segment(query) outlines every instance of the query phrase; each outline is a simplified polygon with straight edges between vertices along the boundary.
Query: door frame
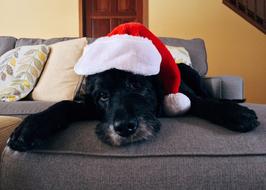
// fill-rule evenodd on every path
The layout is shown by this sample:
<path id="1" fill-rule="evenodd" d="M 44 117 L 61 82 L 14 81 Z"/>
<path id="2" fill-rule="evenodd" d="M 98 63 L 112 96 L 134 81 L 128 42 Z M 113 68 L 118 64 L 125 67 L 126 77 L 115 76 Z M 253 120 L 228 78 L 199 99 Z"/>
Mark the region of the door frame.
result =
<path id="1" fill-rule="evenodd" d="M 84 23 L 83 25 L 84 21 L 83 16 L 84 16 L 83 1 L 85 0 L 79 0 L 79 37 L 84 37 L 84 33 L 83 29 Z M 143 0 L 143 24 L 147 27 L 149 26 L 148 19 L 149 12 L 148 11 L 149 3 L 148 1 L 150 0 Z"/>

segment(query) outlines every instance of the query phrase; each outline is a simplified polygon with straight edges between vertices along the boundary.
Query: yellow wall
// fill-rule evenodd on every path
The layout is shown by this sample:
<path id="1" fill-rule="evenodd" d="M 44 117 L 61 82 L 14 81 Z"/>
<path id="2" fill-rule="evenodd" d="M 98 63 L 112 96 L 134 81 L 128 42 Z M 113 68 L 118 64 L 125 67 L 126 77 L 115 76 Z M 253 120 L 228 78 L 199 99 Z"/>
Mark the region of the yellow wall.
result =
<path id="1" fill-rule="evenodd" d="M 0 0 L 0 35 L 9 35 L 19 37 L 39 37 L 46 38 L 66 36 L 79 36 L 78 4 L 78 0 Z"/>
<path id="2" fill-rule="evenodd" d="M 149 0 L 149 25 L 151 30 L 156 34 L 160 36 L 168 36 L 191 39 L 197 37 L 204 39 L 206 43 L 208 54 L 209 69 L 208 76 L 221 75 L 237 75 L 243 77 L 245 81 L 246 96 L 249 102 L 266 103 L 266 36 L 222 4 L 222 0 Z M 0 35 L 10 35 L 18 37 L 37 37 L 46 38 L 62 36 L 79 36 L 78 4 L 78 0 L 0 0 Z"/>
<path id="3" fill-rule="evenodd" d="M 149 0 L 149 28 L 159 36 L 171 36 L 190 39 L 197 37 L 204 39 L 206 43 L 208 54 L 209 69 L 208 76 L 221 75 L 237 75 L 243 77 L 245 84 L 245 91 L 246 97 L 249 102 L 266 103 L 266 36 L 228 8 L 222 4 L 222 0 Z"/>

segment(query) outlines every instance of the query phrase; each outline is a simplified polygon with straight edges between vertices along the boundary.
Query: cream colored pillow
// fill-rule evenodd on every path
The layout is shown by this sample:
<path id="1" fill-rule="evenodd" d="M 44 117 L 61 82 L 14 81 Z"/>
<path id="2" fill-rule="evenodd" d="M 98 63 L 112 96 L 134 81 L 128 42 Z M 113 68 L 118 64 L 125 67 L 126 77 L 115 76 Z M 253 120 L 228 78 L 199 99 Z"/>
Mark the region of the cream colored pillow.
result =
<path id="1" fill-rule="evenodd" d="M 174 59 L 177 64 L 182 63 L 186 64 L 187 65 L 192 66 L 192 64 L 189 53 L 184 47 L 170 46 L 166 45 L 167 48 L 170 52 Z"/>
<path id="2" fill-rule="evenodd" d="M 43 69 L 49 53 L 49 47 L 45 45 L 36 45 L 34 46 L 22 46 L 11 50 L 5 53 L 4 55 L 0 56 L 0 101 L 8 102 L 15 101 L 19 100 L 25 97 L 31 92 L 35 85 Z"/>
<path id="3" fill-rule="evenodd" d="M 74 70 L 74 66 L 82 54 L 84 48 L 87 43 L 86 38 L 77 39 L 60 42 L 50 45 L 50 55 L 48 59 L 42 74 L 37 85 L 34 89 L 31 95 L 33 100 L 52 101 L 73 100 L 76 92 L 81 82 L 82 76 L 75 74 Z"/>

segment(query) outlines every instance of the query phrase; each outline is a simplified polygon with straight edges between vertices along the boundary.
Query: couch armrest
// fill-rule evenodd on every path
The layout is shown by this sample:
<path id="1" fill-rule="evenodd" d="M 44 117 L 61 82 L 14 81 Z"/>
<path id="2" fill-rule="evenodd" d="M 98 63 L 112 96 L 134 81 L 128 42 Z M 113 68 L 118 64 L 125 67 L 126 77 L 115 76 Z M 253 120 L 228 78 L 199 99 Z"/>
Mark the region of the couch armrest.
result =
<path id="1" fill-rule="evenodd" d="M 244 100 L 244 83 L 242 78 L 233 76 L 220 76 L 216 77 L 207 77 L 203 78 L 203 80 L 211 94 L 216 98 L 220 99 L 239 100 Z"/>

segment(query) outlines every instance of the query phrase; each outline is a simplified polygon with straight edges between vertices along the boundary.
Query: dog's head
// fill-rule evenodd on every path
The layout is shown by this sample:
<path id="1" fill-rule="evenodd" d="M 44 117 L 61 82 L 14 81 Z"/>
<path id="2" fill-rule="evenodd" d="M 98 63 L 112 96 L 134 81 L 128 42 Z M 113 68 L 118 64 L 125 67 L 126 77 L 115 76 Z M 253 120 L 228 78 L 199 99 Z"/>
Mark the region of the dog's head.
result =
<path id="1" fill-rule="evenodd" d="M 100 114 L 101 122 L 96 126 L 96 135 L 104 142 L 115 146 L 119 146 L 135 142 L 146 140 L 154 136 L 160 129 L 160 122 L 156 117 L 160 109 L 160 105 L 162 98 L 157 78 L 157 76 L 142 76 L 114 69 L 87 77 L 86 86 L 86 94 L 89 99 L 93 101 L 97 110 Z"/>

